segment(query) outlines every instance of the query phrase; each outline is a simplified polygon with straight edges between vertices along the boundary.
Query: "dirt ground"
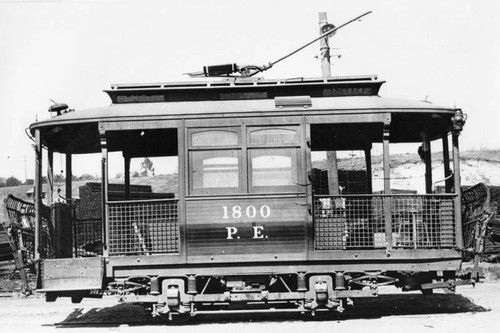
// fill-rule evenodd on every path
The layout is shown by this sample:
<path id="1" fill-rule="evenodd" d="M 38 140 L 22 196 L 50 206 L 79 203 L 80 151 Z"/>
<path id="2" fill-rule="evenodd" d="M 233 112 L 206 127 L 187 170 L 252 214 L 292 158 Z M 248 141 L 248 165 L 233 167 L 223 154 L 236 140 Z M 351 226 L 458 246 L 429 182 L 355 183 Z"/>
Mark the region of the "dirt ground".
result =
<path id="1" fill-rule="evenodd" d="M 457 294 L 448 294 L 437 290 L 434 295 L 422 295 L 417 292 L 403 293 L 393 287 L 385 287 L 377 298 L 355 300 L 354 307 L 341 314 L 337 314 L 328 318 L 316 318 L 302 317 L 298 314 L 220 315 L 215 316 L 201 315 L 184 324 L 167 324 L 159 319 L 151 318 L 142 306 L 118 304 L 115 297 L 106 297 L 101 300 L 86 299 L 80 304 L 72 304 L 69 299 L 59 299 L 54 303 L 46 303 L 42 297 L 25 299 L 7 298 L 0 298 L 0 332 L 146 332 L 160 332 L 173 331 L 181 333 L 188 332 L 218 333 L 228 331 L 241 333 L 254 332 L 315 332 L 359 332 L 364 329 L 373 332 L 432 332 L 482 332 L 498 332 L 500 324 L 500 282 L 488 282 L 470 286 L 462 286 L 457 289 Z"/>

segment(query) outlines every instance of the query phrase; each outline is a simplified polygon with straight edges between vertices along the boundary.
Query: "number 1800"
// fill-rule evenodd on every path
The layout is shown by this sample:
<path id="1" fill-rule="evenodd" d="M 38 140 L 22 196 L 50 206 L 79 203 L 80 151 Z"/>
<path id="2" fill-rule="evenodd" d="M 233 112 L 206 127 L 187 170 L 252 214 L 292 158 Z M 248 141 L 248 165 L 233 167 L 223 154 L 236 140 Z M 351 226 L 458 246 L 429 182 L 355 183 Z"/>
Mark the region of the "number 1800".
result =
<path id="1" fill-rule="evenodd" d="M 223 210 L 223 219 L 228 219 L 231 217 L 235 219 L 242 218 L 244 216 L 248 218 L 256 218 L 258 214 L 261 218 L 267 218 L 271 215 L 271 211 L 270 207 L 266 205 L 262 205 L 258 210 L 254 205 L 247 206 L 245 210 L 240 206 L 236 205 L 231 207 L 226 206 L 222 206 Z"/>

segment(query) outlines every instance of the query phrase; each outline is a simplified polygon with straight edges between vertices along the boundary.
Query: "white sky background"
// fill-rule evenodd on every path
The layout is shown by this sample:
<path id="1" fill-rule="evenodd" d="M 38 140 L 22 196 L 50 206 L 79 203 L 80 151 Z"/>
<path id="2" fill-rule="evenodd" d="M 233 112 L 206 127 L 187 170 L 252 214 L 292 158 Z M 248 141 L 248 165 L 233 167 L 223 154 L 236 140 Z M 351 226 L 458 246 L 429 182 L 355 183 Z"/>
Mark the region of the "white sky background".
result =
<path id="1" fill-rule="evenodd" d="M 330 22 L 338 25 L 370 10 L 374 12 L 367 17 L 340 30 L 331 41 L 332 53 L 343 55 L 340 59 L 333 59 L 332 75 L 351 75 L 376 74 L 388 82 L 381 87 L 381 96 L 421 100 L 426 98 L 435 104 L 461 107 L 469 116 L 461 141 L 461 149 L 500 148 L 500 34 L 500 1 L 447 0 L 369 1 L 330 0 L 326 1 L 246 1 L 224 0 L 134 1 L 130 0 L 86 1 L 0 1 L 0 177 L 25 178 L 25 157 L 28 179 L 34 176 L 34 153 L 24 131 L 33 121 L 50 117 L 47 110 L 53 100 L 66 103 L 76 110 L 109 104 L 110 100 L 102 91 L 114 83 L 156 82 L 191 80 L 181 73 L 201 70 L 204 65 L 231 63 L 260 65 L 277 59 L 318 35 L 318 12 L 326 11 Z M 263 74 L 268 78 L 321 76 L 320 62 L 313 57 L 319 54 L 317 42 Z M 99 174 L 99 164 L 75 163 L 74 174 Z"/>

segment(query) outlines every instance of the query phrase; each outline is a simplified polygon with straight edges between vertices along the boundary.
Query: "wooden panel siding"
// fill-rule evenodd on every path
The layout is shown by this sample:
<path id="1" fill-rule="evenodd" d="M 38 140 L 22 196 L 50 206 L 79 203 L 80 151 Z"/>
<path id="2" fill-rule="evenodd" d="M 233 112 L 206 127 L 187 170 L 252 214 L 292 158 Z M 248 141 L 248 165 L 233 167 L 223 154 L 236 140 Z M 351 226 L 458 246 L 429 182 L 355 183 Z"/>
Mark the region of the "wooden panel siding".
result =
<path id="1" fill-rule="evenodd" d="M 299 253 L 305 257 L 306 251 L 306 236 L 307 210 L 305 203 L 305 197 L 273 198 L 260 197 L 258 198 L 220 199 L 205 201 L 187 201 L 187 235 L 188 257 L 203 255 L 207 256 L 214 255 L 218 256 L 243 254 L 248 255 L 247 260 L 252 260 L 252 254 L 266 254 L 286 253 L 295 254 Z"/>

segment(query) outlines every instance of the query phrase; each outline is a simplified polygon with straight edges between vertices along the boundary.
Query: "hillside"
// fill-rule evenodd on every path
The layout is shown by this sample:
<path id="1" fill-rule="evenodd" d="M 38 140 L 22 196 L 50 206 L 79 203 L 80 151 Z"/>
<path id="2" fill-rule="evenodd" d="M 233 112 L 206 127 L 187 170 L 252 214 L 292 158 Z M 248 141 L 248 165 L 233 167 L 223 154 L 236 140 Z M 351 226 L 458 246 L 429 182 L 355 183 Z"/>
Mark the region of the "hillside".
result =
<path id="1" fill-rule="evenodd" d="M 500 185 L 500 150 L 473 150 L 461 152 L 461 173 L 462 185 L 472 185 L 482 182 L 488 185 Z M 399 154 L 391 155 L 390 168 L 391 166 L 391 188 L 396 189 L 415 190 L 419 193 L 425 193 L 425 187 L 424 179 L 425 171 L 425 167 L 417 153 L 413 154 Z M 372 157 L 373 179 L 373 191 L 379 191 L 383 189 L 383 160 L 381 155 Z M 340 159 L 337 168 L 345 170 L 361 170 L 365 169 L 365 161 L 363 157 L 356 157 L 352 158 Z M 438 182 L 444 178 L 444 169 L 441 153 L 435 153 L 432 157 L 432 161 L 434 182 Z M 321 169 L 326 169 L 326 160 L 313 162 L 313 167 Z M 435 185 L 443 185 L 441 181 Z"/>

